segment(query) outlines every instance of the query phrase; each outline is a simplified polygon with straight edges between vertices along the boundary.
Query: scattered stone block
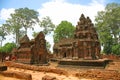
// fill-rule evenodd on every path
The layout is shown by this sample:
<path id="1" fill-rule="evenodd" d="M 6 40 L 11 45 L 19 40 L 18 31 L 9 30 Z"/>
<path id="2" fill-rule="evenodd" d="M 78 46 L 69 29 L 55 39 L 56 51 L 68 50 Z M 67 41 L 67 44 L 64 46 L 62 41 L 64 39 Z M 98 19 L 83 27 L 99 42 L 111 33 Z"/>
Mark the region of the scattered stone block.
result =
<path id="1" fill-rule="evenodd" d="M 44 75 L 46 76 L 42 77 L 42 80 L 58 80 L 56 77 L 52 76 Z"/>
<path id="2" fill-rule="evenodd" d="M 23 79 L 28 80 L 32 80 L 32 78 L 31 74 L 20 72 L 15 72 L 14 75 L 15 78 Z"/>

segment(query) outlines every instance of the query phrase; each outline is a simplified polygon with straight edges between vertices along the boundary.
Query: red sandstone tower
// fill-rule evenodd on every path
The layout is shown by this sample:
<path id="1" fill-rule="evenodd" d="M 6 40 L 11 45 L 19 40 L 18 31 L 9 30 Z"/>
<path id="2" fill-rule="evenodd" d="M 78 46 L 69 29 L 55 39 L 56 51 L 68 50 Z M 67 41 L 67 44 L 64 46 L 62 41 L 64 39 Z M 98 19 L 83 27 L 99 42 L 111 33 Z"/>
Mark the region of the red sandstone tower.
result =
<path id="1" fill-rule="evenodd" d="M 16 54 L 18 58 L 17 61 L 20 62 L 25 63 L 36 64 L 40 65 L 38 64 L 42 65 L 40 64 L 47 64 L 47 58 L 48 54 L 46 46 L 46 42 L 44 33 L 42 32 L 40 32 L 36 37 L 34 40 L 30 41 L 27 35 L 24 36 L 20 41 L 20 47 L 16 49 Z"/>
<path id="2" fill-rule="evenodd" d="M 89 18 L 90 17 L 85 18 L 83 14 L 82 14 L 80 18 L 79 17 L 79 21 L 76 27 L 75 34 L 75 39 L 79 39 L 74 43 L 77 44 L 77 47 L 75 47 L 75 55 L 76 53 L 79 58 L 90 59 L 95 59 L 99 58 L 100 52 L 100 44 L 98 39 L 98 35 L 95 29 L 93 24 Z"/>

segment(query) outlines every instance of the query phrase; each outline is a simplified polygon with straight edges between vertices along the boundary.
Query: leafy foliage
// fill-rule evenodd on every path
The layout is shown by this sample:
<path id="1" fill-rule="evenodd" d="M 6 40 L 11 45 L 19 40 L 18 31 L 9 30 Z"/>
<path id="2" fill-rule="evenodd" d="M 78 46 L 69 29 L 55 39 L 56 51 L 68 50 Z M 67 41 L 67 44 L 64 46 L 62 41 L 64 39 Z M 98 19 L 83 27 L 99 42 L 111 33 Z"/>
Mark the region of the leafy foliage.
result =
<path id="1" fill-rule="evenodd" d="M 104 43 L 103 48 L 104 46 L 103 52 L 107 54 L 111 54 L 112 52 L 112 48 L 113 44 L 112 37 L 108 36 L 110 37 L 107 37 L 108 40 Z"/>
<path id="2" fill-rule="evenodd" d="M 16 44 L 18 45 L 19 44 L 20 32 L 21 27 L 19 23 L 16 21 L 19 20 L 14 17 L 16 16 L 12 16 L 12 18 L 10 18 L 5 22 L 7 23 L 3 24 L 3 26 L 6 30 L 8 35 L 9 34 L 11 33 L 14 34 L 15 34 Z"/>
<path id="3" fill-rule="evenodd" d="M 120 4 L 115 3 L 111 3 L 107 5 L 105 9 L 105 11 L 102 11 L 98 12 L 98 14 L 95 19 L 96 23 L 95 26 L 96 24 L 96 28 L 98 32 L 100 39 L 101 42 L 104 48 L 103 47 L 103 51 L 107 54 L 112 53 L 112 51 L 113 51 L 116 49 L 112 50 L 114 48 L 112 48 L 115 44 L 119 44 L 120 36 L 120 16 L 119 18 L 120 14 Z"/>
<path id="4" fill-rule="evenodd" d="M 32 36 L 35 38 L 38 34 L 40 32 L 33 32 Z"/>
<path id="5" fill-rule="evenodd" d="M 61 21 L 61 22 L 57 27 L 54 32 L 53 38 L 54 36 L 54 42 L 59 42 L 60 39 L 65 38 L 73 38 L 74 34 L 75 27 L 72 25 L 73 24 L 67 21 Z"/>
<path id="6" fill-rule="evenodd" d="M 44 28 L 43 29 L 44 34 L 46 35 L 50 33 L 52 32 L 50 31 L 53 31 L 55 27 L 55 26 L 52 22 L 49 16 L 46 16 L 45 18 L 44 16 L 40 22 L 40 27 Z"/>
<path id="7" fill-rule="evenodd" d="M 2 41 L 7 38 L 4 37 L 7 35 L 7 34 L 2 26 L 1 28 L 0 26 L 0 37 L 1 47 L 2 45 Z"/>
<path id="8" fill-rule="evenodd" d="M 28 28 L 32 28 L 33 30 L 33 25 L 37 23 L 35 22 L 38 22 L 39 21 L 38 16 L 38 12 L 31 9 L 25 8 L 20 8 L 15 10 L 15 14 L 12 14 L 12 15 L 17 17 L 19 20 L 18 22 L 21 24 L 19 25 L 25 28 L 25 34 L 27 34 L 27 30 Z"/>
<path id="9" fill-rule="evenodd" d="M 9 53 L 13 50 L 12 49 L 16 47 L 16 44 L 14 43 L 7 43 L 2 47 L 0 47 L 0 52 Z"/>
<path id="10" fill-rule="evenodd" d="M 51 44 L 47 41 L 46 44 L 47 50 L 50 51 Z"/>
<path id="11" fill-rule="evenodd" d="M 20 9 L 16 9 L 15 12 L 16 13 L 11 14 L 11 18 L 8 19 L 5 24 L 3 24 L 4 27 L 7 31 L 9 33 L 15 34 L 16 42 L 17 46 L 19 43 L 19 39 L 20 39 L 23 34 L 24 36 L 24 33 L 27 34 L 27 30 L 28 28 L 32 28 L 34 24 L 38 21 L 38 12 L 35 11 L 31 9 L 25 8 L 18 8 Z M 24 32 L 22 28 L 23 28 L 23 26 L 25 30 Z"/>
<path id="12" fill-rule="evenodd" d="M 116 44 L 118 45 L 113 45 L 112 48 L 112 52 L 117 55 L 120 55 L 120 44 Z"/>

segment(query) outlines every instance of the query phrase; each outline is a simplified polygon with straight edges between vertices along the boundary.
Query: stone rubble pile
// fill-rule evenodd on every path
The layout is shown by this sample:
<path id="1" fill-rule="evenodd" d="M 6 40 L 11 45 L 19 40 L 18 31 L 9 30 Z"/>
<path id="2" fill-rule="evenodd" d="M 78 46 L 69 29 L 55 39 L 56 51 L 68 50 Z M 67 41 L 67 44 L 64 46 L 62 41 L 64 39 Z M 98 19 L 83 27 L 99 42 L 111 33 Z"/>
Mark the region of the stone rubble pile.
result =
<path id="1" fill-rule="evenodd" d="M 80 72 L 75 74 L 77 76 L 75 77 L 84 78 L 88 78 L 92 79 L 95 78 L 101 80 L 120 80 L 120 73 L 118 71 L 114 70 L 102 70 L 94 69 L 90 69 L 92 70 L 88 70 L 84 72 Z"/>

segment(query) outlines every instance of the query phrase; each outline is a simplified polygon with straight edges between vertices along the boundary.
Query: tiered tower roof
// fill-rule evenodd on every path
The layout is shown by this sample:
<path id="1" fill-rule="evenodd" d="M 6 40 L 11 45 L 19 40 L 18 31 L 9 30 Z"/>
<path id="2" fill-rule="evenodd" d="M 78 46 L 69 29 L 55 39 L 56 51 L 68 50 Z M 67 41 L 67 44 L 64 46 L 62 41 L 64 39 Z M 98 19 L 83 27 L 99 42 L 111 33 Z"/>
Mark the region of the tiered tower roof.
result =
<path id="1" fill-rule="evenodd" d="M 94 41 L 98 41 L 98 36 L 93 24 L 90 18 L 89 17 L 85 18 L 83 14 L 82 14 L 80 18 L 79 19 L 78 24 L 76 26 L 75 34 L 75 38 L 85 41 L 85 40 Z"/>
<path id="2" fill-rule="evenodd" d="M 25 35 L 22 39 L 21 37 L 20 43 L 28 43 L 30 41 L 27 35 Z"/>

